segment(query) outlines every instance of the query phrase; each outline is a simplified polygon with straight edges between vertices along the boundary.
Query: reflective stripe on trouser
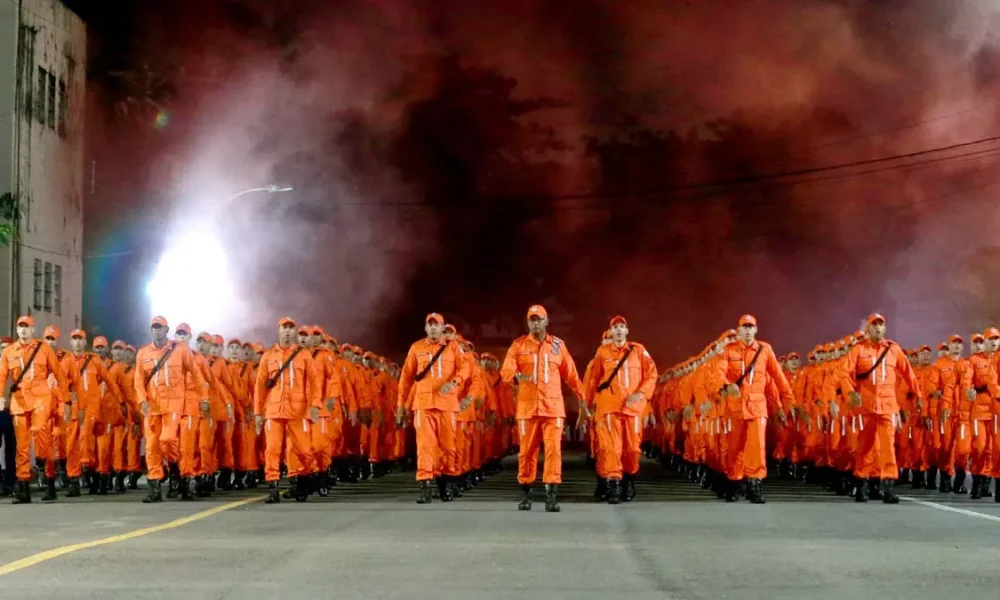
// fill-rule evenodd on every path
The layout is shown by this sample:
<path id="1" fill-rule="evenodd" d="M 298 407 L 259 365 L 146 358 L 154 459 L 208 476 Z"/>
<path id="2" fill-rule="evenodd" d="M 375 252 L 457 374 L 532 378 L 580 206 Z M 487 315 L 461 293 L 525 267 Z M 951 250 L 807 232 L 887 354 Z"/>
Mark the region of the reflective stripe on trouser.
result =
<path id="1" fill-rule="evenodd" d="M 898 479 L 898 469 L 895 452 L 896 415 L 886 414 L 865 414 L 859 416 L 859 424 L 863 422 L 863 428 L 859 426 L 854 475 L 860 478 Z"/>
<path id="2" fill-rule="evenodd" d="M 266 419 L 264 423 L 264 435 L 266 439 L 265 460 L 265 478 L 267 482 L 278 481 L 280 477 L 280 469 L 283 447 L 289 477 L 295 477 L 310 474 L 312 467 L 311 425 L 307 419 Z"/>
<path id="3" fill-rule="evenodd" d="M 969 450 L 970 469 L 969 470 L 972 475 L 989 475 L 991 470 L 991 461 L 989 439 L 992 421 L 983 420 L 971 421 L 971 429 L 968 442 Z M 955 462 L 956 468 L 961 467 L 963 463 Z"/>
<path id="4" fill-rule="evenodd" d="M 417 469 L 416 476 L 417 481 L 429 480 L 442 475 L 460 475 L 454 468 L 456 427 L 455 413 L 431 409 L 419 409 L 414 412 L 414 426 L 416 437 Z"/>
<path id="5" fill-rule="evenodd" d="M 741 480 L 745 478 L 762 479 L 766 478 L 766 433 L 767 417 L 760 417 L 751 419 L 733 418 L 727 418 L 727 426 L 728 432 L 726 436 L 727 452 L 725 463 L 725 469 L 727 476 L 730 480 Z"/>
<path id="6" fill-rule="evenodd" d="M 610 413 L 595 421 L 595 433 L 598 441 L 597 445 L 596 468 L 598 476 L 604 478 L 621 479 L 624 474 L 633 475 L 638 473 L 641 450 L 641 433 L 639 429 L 640 417 Z"/>
<path id="7" fill-rule="evenodd" d="M 14 427 L 16 446 L 15 464 L 16 476 L 19 481 L 31 481 L 31 448 L 33 442 L 36 456 L 43 458 L 51 456 L 51 438 L 52 422 L 48 411 L 41 409 L 12 416 Z"/>
<path id="8" fill-rule="evenodd" d="M 564 423 L 564 419 L 555 417 L 533 417 L 528 419 L 521 419 L 517 421 L 520 435 L 520 443 L 518 481 L 522 484 L 533 484 L 537 476 L 538 458 L 540 446 L 544 446 L 544 460 L 543 483 L 548 484 L 561 484 L 562 462 L 561 445 Z"/>
<path id="9" fill-rule="evenodd" d="M 313 459 L 313 472 L 322 472 L 327 470 L 331 463 L 333 452 L 333 441 L 331 436 L 330 417 L 320 417 L 317 423 L 314 423 L 312 427 L 311 439 Z"/>

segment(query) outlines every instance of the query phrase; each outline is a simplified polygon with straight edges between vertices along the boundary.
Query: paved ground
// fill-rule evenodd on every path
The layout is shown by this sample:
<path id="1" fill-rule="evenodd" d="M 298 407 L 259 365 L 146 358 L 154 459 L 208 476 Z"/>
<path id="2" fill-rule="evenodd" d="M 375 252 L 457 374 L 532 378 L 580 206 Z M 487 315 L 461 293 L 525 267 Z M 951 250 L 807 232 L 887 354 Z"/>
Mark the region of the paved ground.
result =
<path id="1" fill-rule="evenodd" d="M 246 493 L 191 503 L 172 501 L 152 507 L 139 503 L 140 494 L 23 507 L 0 505 L 0 588 L 3 598 L 251 599 L 256 598 L 472 599 L 541 598 L 627 598 L 631 599 L 704 598 L 987 598 L 1000 591 L 1000 504 L 923 491 L 909 497 L 933 504 L 860 505 L 799 483 L 771 483 L 768 505 L 726 504 L 648 463 L 636 503 L 614 507 L 587 503 L 593 481 L 579 460 L 568 460 L 562 513 L 546 514 L 540 502 L 530 514 L 514 510 L 518 493 L 510 470 L 452 504 L 415 505 L 411 473 L 340 488 L 327 500 L 269 506 L 255 503 L 226 510 L 185 524 L 68 553 L 9 572 L 24 558 L 72 544 L 97 540 L 163 524 L 254 495 Z"/>

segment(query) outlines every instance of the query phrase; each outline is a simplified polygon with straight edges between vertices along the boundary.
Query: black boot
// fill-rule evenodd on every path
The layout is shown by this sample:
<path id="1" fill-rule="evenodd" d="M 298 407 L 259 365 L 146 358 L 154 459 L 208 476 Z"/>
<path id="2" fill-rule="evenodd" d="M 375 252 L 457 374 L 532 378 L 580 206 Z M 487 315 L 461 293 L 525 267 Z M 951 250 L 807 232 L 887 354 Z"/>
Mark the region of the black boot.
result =
<path id="1" fill-rule="evenodd" d="M 307 475 L 298 477 L 298 481 L 295 487 L 295 498 L 296 502 L 303 502 L 307 501 L 311 490 L 311 476 Z"/>
<path id="2" fill-rule="evenodd" d="M 634 500 L 636 495 L 635 480 L 635 475 L 625 474 L 622 480 L 622 488 L 621 497 L 623 502 L 630 502 Z"/>
<path id="3" fill-rule="evenodd" d="M 323 471 L 316 474 L 316 493 L 321 497 L 327 497 L 329 493 L 329 477 L 327 471 Z"/>
<path id="4" fill-rule="evenodd" d="M 747 497 L 751 504 L 764 504 L 766 501 L 763 496 L 762 489 L 762 479 L 749 479 L 747 483 Z"/>
<path id="5" fill-rule="evenodd" d="M 848 472 L 839 472 L 838 477 L 839 481 L 837 486 L 836 493 L 839 496 L 846 496 L 850 494 L 853 487 L 853 476 Z"/>
<path id="6" fill-rule="evenodd" d="M 554 484 L 545 484 L 545 512 L 560 512 L 561 508 L 558 502 L 557 496 L 558 492 L 558 485 Z"/>
<path id="7" fill-rule="evenodd" d="M 607 503 L 613 505 L 620 504 L 621 500 L 621 480 L 612 478 L 607 480 Z"/>
<path id="8" fill-rule="evenodd" d="M 594 500 L 597 502 L 605 502 L 607 499 L 609 488 L 609 481 L 604 478 L 598 477 L 594 494 Z"/>
<path id="9" fill-rule="evenodd" d="M 272 481 L 267 483 L 268 487 L 268 496 L 265 501 L 268 504 L 275 504 L 280 503 L 281 499 L 281 495 L 280 495 L 277 481 Z"/>
<path id="10" fill-rule="evenodd" d="M 223 491 L 231 491 L 233 488 L 233 470 L 228 468 L 220 469 L 217 485 L 218 488 Z"/>
<path id="11" fill-rule="evenodd" d="M 940 481 L 939 492 L 944 493 L 952 493 L 952 479 L 950 475 L 943 471 L 941 471 L 940 476 Z"/>
<path id="12" fill-rule="evenodd" d="M 179 483 L 178 491 L 181 500 L 186 501 L 193 501 L 196 495 L 192 493 L 190 477 L 181 477 Z M 200 494 L 200 486 L 196 484 L 196 493 Z"/>
<path id="13" fill-rule="evenodd" d="M 910 469 L 906 468 L 902 468 L 899 473 L 898 483 L 902 485 L 905 484 L 910 483 Z"/>
<path id="14" fill-rule="evenodd" d="M 130 472 L 128 478 L 128 489 L 134 490 L 138 490 L 138 483 L 141 477 L 141 472 Z"/>
<path id="15" fill-rule="evenodd" d="M 109 474 L 100 474 L 99 477 L 98 494 L 103 496 L 108 494 L 111 489 L 113 485 L 111 475 Z"/>
<path id="16" fill-rule="evenodd" d="M 170 499 L 177 498 L 180 492 L 180 476 L 179 465 L 176 463 L 172 463 L 168 465 L 169 473 L 167 498 Z"/>
<path id="17" fill-rule="evenodd" d="M 15 490 L 12 504 L 29 504 L 32 502 L 30 488 L 30 482 L 22 481 L 18 481 L 15 485 Z"/>
<path id="18" fill-rule="evenodd" d="M 522 497 L 518 505 L 518 510 L 525 511 L 531 510 L 532 505 L 531 490 L 531 485 L 522 485 Z"/>
<path id="19" fill-rule="evenodd" d="M 438 497 L 444 502 L 449 502 L 453 500 L 453 496 L 450 483 L 450 477 L 443 475 L 437 478 Z"/>
<path id="20" fill-rule="evenodd" d="M 237 491 L 245 491 L 246 487 L 244 482 L 247 474 L 243 471 L 237 471 L 234 478 L 233 485 L 233 489 Z"/>
<path id="21" fill-rule="evenodd" d="M 418 482 L 419 488 L 419 495 L 417 501 L 418 504 L 429 504 L 432 502 L 431 491 L 431 480 L 423 480 Z"/>
<path id="22" fill-rule="evenodd" d="M 69 478 L 68 485 L 66 495 L 67 498 L 80 497 L 81 493 L 80 480 L 77 478 Z"/>
<path id="23" fill-rule="evenodd" d="M 200 475 L 195 478 L 195 495 L 200 498 L 205 498 L 210 497 L 211 493 L 210 481 L 214 481 L 214 476 L 208 475 Z"/>
<path id="24" fill-rule="evenodd" d="M 726 502 L 737 502 L 739 498 L 739 490 L 741 482 L 740 481 L 730 480 L 727 479 L 725 497 Z"/>
<path id="25" fill-rule="evenodd" d="M 882 500 L 882 492 L 881 480 L 878 478 L 869 478 L 868 481 L 869 498 L 872 500 Z"/>
<path id="26" fill-rule="evenodd" d="M 1000 478 L 996 478 L 994 479 L 996 491 L 994 495 L 994 503 L 1000 503 Z M 987 479 L 987 487 L 989 484 L 989 479 Z"/>
<path id="27" fill-rule="evenodd" d="M 113 486 L 114 493 L 125 493 L 126 491 L 125 480 L 126 474 L 123 470 L 116 473 Z"/>
<path id="28" fill-rule="evenodd" d="M 86 476 L 89 482 L 88 491 L 88 495 L 97 495 L 100 490 L 101 478 L 100 474 L 93 471 L 88 471 L 90 472 L 85 472 L 85 477 Z"/>
<path id="29" fill-rule="evenodd" d="M 59 485 L 64 489 L 69 488 L 69 478 L 67 472 L 67 459 L 59 459 L 54 462 L 56 462 L 56 475 Z"/>
<path id="30" fill-rule="evenodd" d="M 257 471 L 248 471 L 246 474 L 246 485 L 247 489 L 256 489 L 258 485 L 258 481 L 264 481 L 258 479 L 258 475 Z"/>
<path id="31" fill-rule="evenodd" d="M 953 493 L 963 495 L 968 493 L 968 490 L 965 485 L 966 475 L 966 471 L 963 469 L 957 469 L 953 486 Z"/>
<path id="32" fill-rule="evenodd" d="M 856 478 L 855 495 L 855 502 L 862 503 L 869 501 L 868 481 L 863 478 Z"/>
<path id="33" fill-rule="evenodd" d="M 883 503 L 888 504 L 898 504 L 900 501 L 899 497 L 895 494 L 894 489 L 895 480 L 887 479 L 881 481 L 881 494 Z"/>
<path id="34" fill-rule="evenodd" d="M 971 490 L 970 499 L 975 499 L 977 500 L 982 498 L 981 487 L 981 476 L 977 475 L 972 475 L 972 485 Z"/>
<path id="35" fill-rule="evenodd" d="M 937 487 L 938 467 L 930 467 L 927 472 L 924 485 L 924 489 L 931 490 L 935 490 Z"/>
<path id="36" fill-rule="evenodd" d="M 41 499 L 44 502 L 53 502 L 57 499 L 56 490 L 56 481 L 54 477 L 50 478 L 46 477 L 45 480 L 45 491 Z"/>
<path id="37" fill-rule="evenodd" d="M 911 489 L 915 490 L 922 489 L 925 484 L 925 472 L 920 470 L 916 470 L 913 472 L 913 476 L 911 484 Z"/>
<path id="38" fill-rule="evenodd" d="M 143 503 L 158 503 L 163 501 L 161 490 L 161 482 L 158 480 L 147 480 L 148 488 L 148 495 L 143 499 Z"/>
<path id="39" fill-rule="evenodd" d="M 91 485 L 90 476 L 91 474 L 88 467 L 84 467 L 82 470 L 81 483 L 82 487 L 89 489 Z"/>
<path id="40" fill-rule="evenodd" d="M 449 477 L 447 479 L 449 483 L 452 494 L 454 498 L 459 498 L 463 497 L 466 490 L 471 489 L 471 487 L 468 482 L 468 474 Z"/>

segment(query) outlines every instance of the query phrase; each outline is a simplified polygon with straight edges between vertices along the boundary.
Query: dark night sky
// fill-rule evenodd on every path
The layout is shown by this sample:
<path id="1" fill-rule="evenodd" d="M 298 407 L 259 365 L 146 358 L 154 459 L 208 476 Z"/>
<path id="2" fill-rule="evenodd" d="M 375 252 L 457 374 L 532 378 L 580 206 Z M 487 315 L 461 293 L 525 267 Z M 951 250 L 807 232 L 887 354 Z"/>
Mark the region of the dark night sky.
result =
<path id="1" fill-rule="evenodd" d="M 89 156 L 99 167 L 87 214 L 85 322 L 103 332 L 141 342 L 150 313 L 143 290 L 162 250 L 192 231 L 211 230 L 229 251 L 234 300 L 224 300 L 221 279 L 190 289 L 202 307 L 224 304 L 199 316 L 168 316 L 225 334 L 271 339 L 277 317 L 286 314 L 321 323 L 336 335 L 399 358 L 428 311 L 439 309 L 466 329 L 501 316 L 517 328 L 527 305 L 542 301 L 553 314 L 553 328 L 580 356 L 589 353 L 610 315 L 626 314 L 633 334 L 667 364 L 697 351 L 746 311 L 758 315 L 762 336 L 786 352 L 845 335 L 873 308 L 890 315 L 890 332 L 904 344 L 929 343 L 1000 317 L 987 292 L 999 274 L 990 257 L 999 223 L 995 170 L 1000 142 L 990 141 L 885 161 L 877 159 L 948 147 L 997 135 L 997 3 L 984 1 L 768 2 L 546 1 L 452 3 L 446 12 L 430 1 L 278 2 L 109 1 L 81 10 L 91 26 Z M 247 198 L 223 207 L 218 197 L 278 179 L 295 185 L 293 194 Z"/>

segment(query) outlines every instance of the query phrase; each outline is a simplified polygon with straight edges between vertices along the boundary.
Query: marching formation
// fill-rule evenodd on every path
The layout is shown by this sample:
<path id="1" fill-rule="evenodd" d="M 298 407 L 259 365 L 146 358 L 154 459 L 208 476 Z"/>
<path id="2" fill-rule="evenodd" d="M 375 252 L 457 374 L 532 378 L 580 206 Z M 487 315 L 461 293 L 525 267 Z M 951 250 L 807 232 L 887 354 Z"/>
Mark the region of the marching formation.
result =
<path id="1" fill-rule="evenodd" d="M 613 317 L 581 379 L 565 341 L 549 333 L 546 308 L 535 304 L 526 313 L 527 334 L 513 341 L 502 361 L 488 352 L 481 353 L 437 312 L 425 317 L 425 337 L 412 344 L 402 366 L 286 317 L 277 322 L 278 343 L 270 347 L 201 332 L 193 341 L 189 325 L 177 324 L 172 340 L 166 318 L 154 317 L 150 327 L 152 342 L 139 349 L 97 336 L 90 345 L 84 330 L 71 332 L 68 350 L 60 349 L 60 330 L 50 325 L 36 341 L 34 319 L 28 315 L 17 320 L 17 339 L 4 346 L 0 377 L 9 387 L 0 404 L 12 414 L 16 439 L 14 503 L 31 503 L 31 481 L 38 476 L 45 501 L 55 501 L 57 479 L 70 497 L 135 490 L 145 469 L 148 503 L 208 496 L 215 491 L 268 486 L 267 503 L 327 495 L 330 486 L 383 475 L 412 464 L 416 472 L 418 504 L 453 500 L 500 470 L 500 458 L 518 452 L 519 510 L 531 510 L 541 451 L 545 511 L 558 512 L 568 391 L 597 476 L 595 500 L 612 504 L 634 500 L 641 455 L 658 458 L 724 500 L 764 503 L 763 482 L 769 473 L 823 485 L 835 494 L 897 503 L 896 482 L 963 494 L 969 472 L 973 499 L 991 495 L 990 480 L 1000 477 L 1000 332 L 995 327 L 973 335 L 968 358 L 960 335 L 939 346 L 936 361 L 929 346 L 907 351 L 885 337 L 886 321 L 880 314 L 869 315 L 865 330 L 812 349 L 805 367 L 795 352 L 780 357 L 757 336 L 757 319 L 747 314 L 697 355 L 660 373 L 645 346 L 630 340 L 626 318 Z M 290 486 L 282 495 L 277 484 L 287 476 Z"/>

